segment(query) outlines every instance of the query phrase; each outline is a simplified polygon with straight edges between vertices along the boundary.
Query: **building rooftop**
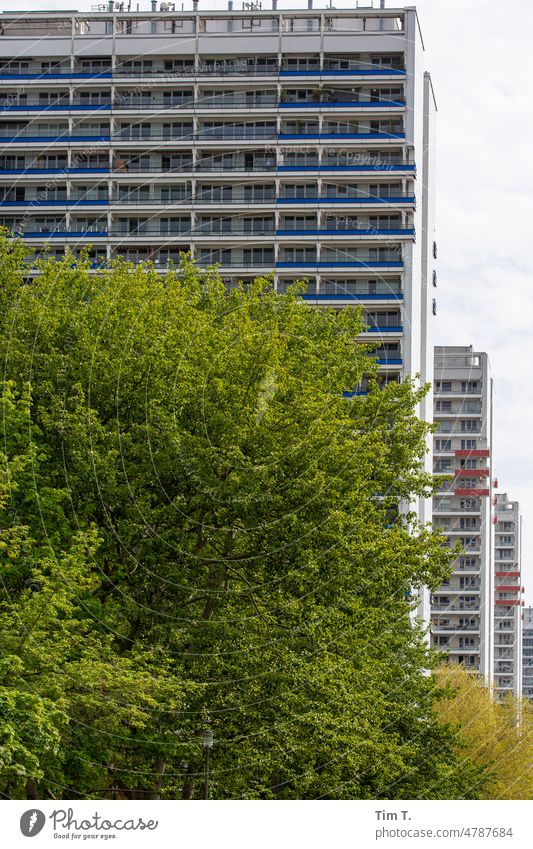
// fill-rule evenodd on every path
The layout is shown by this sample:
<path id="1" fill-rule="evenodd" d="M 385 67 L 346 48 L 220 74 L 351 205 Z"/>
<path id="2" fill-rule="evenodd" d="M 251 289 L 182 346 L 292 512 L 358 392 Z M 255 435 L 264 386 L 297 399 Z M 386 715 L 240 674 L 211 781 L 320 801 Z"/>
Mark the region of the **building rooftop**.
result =
<path id="1" fill-rule="evenodd" d="M 337 8 L 327 4 L 325 0 L 303 0 L 302 5 L 294 6 L 294 0 L 261 0 L 255 2 L 246 2 L 246 0 L 227 0 L 226 8 L 213 8 L 210 4 L 212 0 L 179 0 L 179 2 L 165 2 L 165 0 L 125 0 L 125 2 L 113 2 L 109 2 L 91 5 L 90 9 L 42 10 L 5 9 L 0 14 L 7 16 L 14 15 L 18 18 L 28 15 L 41 18 L 52 17 L 63 17 L 73 15 L 97 16 L 115 14 L 139 15 L 143 16 L 155 14 L 184 14 L 197 13 L 219 15 L 226 15 L 228 11 L 235 15 L 251 15 L 258 16 L 275 11 L 306 15 L 310 12 L 327 12 L 333 15 L 378 15 L 384 12 L 395 16 L 415 7 L 387 7 L 384 0 L 370 0 L 361 4 L 356 1 L 352 7 Z"/>

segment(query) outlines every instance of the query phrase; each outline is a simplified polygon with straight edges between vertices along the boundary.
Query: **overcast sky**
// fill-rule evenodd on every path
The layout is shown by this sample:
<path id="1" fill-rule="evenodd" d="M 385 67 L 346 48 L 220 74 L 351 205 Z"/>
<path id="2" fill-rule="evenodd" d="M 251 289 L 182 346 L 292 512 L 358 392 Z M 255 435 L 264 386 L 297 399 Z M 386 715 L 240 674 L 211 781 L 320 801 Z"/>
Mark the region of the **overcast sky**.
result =
<path id="1" fill-rule="evenodd" d="M 438 318 L 436 344 L 469 344 L 489 353 L 495 389 L 493 470 L 502 490 L 521 503 L 524 520 L 523 563 L 527 603 L 533 604 L 533 439 L 533 379 L 528 378 L 533 336 L 533 276 L 530 270 L 533 258 L 533 108 L 531 62 L 531 32 L 533 28 L 533 4 L 526 0 L 419 0 L 417 5 L 426 49 L 426 64 L 433 77 L 438 105 L 437 239 L 439 247 Z M 42 9 L 90 9 L 93 4 L 74 0 L 26 3 L 3 0 L 3 10 Z M 227 3 L 200 0 L 200 9 L 225 8 Z M 279 7 L 306 8 L 306 0 L 287 3 L 280 1 Z M 141 11 L 150 9 L 149 0 L 140 0 Z M 334 0 L 339 9 L 356 4 Z M 270 0 L 263 0 L 263 8 L 268 8 Z M 386 0 L 387 8 L 398 5 Z M 315 7 L 326 5 L 315 0 Z"/>

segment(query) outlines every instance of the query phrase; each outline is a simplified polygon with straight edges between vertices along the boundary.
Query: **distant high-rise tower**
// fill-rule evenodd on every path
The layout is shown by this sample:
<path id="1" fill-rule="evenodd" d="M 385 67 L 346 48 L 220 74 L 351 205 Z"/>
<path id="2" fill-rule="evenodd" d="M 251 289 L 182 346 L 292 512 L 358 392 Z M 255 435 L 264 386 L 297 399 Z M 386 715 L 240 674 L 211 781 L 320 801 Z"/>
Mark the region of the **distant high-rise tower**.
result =
<path id="1" fill-rule="evenodd" d="M 500 696 L 510 693 L 519 697 L 522 691 L 522 607 L 521 594 L 523 590 L 521 583 L 521 523 L 520 508 L 517 501 L 510 501 L 507 494 L 495 494 L 494 499 L 494 561 L 495 583 L 494 634 L 495 643 L 494 670 L 494 690 Z"/>
<path id="2" fill-rule="evenodd" d="M 533 607 L 526 607 L 523 613 L 523 655 L 522 678 L 522 690 L 523 696 L 528 698 L 533 699 Z"/>
<path id="3" fill-rule="evenodd" d="M 447 546 L 461 545 L 463 551 L 453 562 L 454 572 L 450 579 L 434 593 L 431 601 L 432 645 L 445 653 L 450 663 L 458 663 L 478 672 L 488 683 L 493 678 L 493 632 L 494 600 L 491 450 L 492 446 L 492 385 L 487 354 L 475 352 L 472 346 L 448 346 L 435 348 L 434 414 L 438 429 L 434 436 L 434 471 L 436 475 L 451 476 L 451 480 L 444 480 L 433 502 L 433 525 L 445 533 Z"/>

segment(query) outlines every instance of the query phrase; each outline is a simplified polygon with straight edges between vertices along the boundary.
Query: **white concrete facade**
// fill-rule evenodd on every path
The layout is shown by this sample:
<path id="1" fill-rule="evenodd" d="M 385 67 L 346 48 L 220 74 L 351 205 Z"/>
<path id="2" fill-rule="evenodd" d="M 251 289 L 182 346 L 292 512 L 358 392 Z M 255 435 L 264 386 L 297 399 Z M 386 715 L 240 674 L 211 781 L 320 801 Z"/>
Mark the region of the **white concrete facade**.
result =
<path id="1" fill-rule="evenodd" d="M 495 583 L 494 632 L 495 643 L 494 668 L 494 691 L 500 698 L 508 693 L 520 698 L 522 691 L 522 596 L 523 590 L 521 568 L 521 527 L 522 523 L 519 502 L 509 500 L 507 493 L 494 495 L 494 561 Z"/>
<path id="2" fill-rule="evenodd" d="M 433 593 L 431 601 L 431 631 L 433 647 L 443 652 L 450 663 L 459 663 L 481 675 L 489 684 L 492 680 L 494 648 L 493 629 L 494 603 L 493 540 L 493 486 L 491 466 L 492 446 L 492 400 L 493 390 L 487 354 L 474 351 L 472 346 L 447 346 L 435 348 L 434 415 L 438 428 L 434 436 L 434 473 L 446 477 L 433 501 L 433 525 L 445 534 L 447 547 L 454 548 L 458 542 L 463 552 L 453 561 L 454 571 L 448 582 Z"/>
<path id="3" fill-rule="evenodd" d="M 528 607 L 523 610 L 522 633 L 523 660 L 522 669 L 522 694 L 524 698 L 528 698 L 533 700 L 533 607 Z"/>

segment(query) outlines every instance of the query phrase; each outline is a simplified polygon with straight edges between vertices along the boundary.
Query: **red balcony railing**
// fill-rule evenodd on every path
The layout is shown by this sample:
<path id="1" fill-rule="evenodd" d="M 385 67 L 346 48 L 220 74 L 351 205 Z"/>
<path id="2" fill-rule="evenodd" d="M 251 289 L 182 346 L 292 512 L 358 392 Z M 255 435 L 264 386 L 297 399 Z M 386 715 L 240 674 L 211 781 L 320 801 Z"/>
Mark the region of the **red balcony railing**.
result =
<path id="1" fill-rule="evenodd" d="M 463 449 L 455 451 L 455 457 L 490 457 L 490 449 L 478 449 L 466 450 Z"/>

